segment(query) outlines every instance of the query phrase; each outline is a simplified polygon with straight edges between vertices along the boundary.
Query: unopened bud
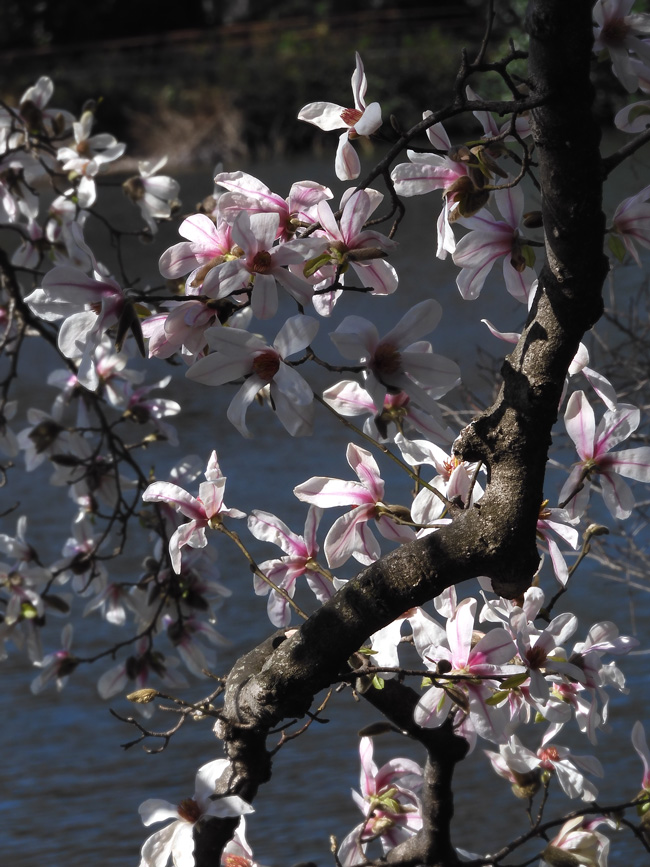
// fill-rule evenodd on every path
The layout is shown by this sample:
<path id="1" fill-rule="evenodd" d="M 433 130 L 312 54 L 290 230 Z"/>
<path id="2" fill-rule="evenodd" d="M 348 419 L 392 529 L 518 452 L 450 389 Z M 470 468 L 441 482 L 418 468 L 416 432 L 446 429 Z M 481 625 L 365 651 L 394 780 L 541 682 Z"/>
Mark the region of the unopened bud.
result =
<path id="1" fill-rule="evenodd" d="M 578 859 L 578 857 L 568 851 L 559 848 L 552 845 L 548 845 L 542 854 L 543 861 L 552 867 L 580 867 L 584 862 Z"/>
<path id="2" fill-rule="evenodd" d="M 540 787 L 541 783 L 541 772 L 538 767 L 527 773 L 522 773 L 511 771 L 516 782 L 512 786 L 512 790 L 516 797 L 527 800 L 532 798 L 536 794 Z"/>
<path id="3" fill-rule="evenodd" d="M 527 228 L 541 228 L 543 225 L 543 221 L 542 212 L 538 210 L 528 212 L 523 215 L 523 225 Z"/>
<path id="4" fill-rule="evenodd" d="M 584 533 L 585 542 L 593 536 L 601 536 L 609 534 L 609 530 L 606 526 L 593 523 L 587 527 Z"/>
<path id="5" fill-rule="evenodd" d="M 155 699 L 158 694 L 157 690 L 150 688 L 144 688 L 131 693 L 126 696 L 127 700 L 136 703 L 142 704 L 149 703 Z"/>

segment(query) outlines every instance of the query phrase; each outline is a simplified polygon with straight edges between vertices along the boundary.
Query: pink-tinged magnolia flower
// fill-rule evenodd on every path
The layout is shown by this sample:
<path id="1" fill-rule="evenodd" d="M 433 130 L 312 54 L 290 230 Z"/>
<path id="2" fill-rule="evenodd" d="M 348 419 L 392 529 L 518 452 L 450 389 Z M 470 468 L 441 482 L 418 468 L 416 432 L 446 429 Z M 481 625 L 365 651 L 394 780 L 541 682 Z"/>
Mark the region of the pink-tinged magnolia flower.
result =
<path id="1" fill-rule="evenodd" d="M 218 285 L 214 294 L 214 298 L 224 298 L 248 288 L 252 290 L 251 305 L 254 316 L 260 319 L 272 318 L 277 311 L 278 301 L 276 281 L 282 285 L 299 304 L 306 305 L 311 300 L 312 288 L 305 278 L 288 270 L 285 266 L 301 264 L 324 249 L 326 242 L 321 238 L 298 238 L 283 244 L 273 246 L 278 233 L 280 218 L 279 213 L 250 213 L 241 210 L 232 226 L 232 238 L 243 252 L 241 257 L 228 261 L 221 266 L 217 274 Z"/>
<path id="2" fill-rule="evenodd" d="M 251 213 L 277 213 L 279 217 L 277 238 L 284 242 L 291 240 L 299 228 L 308 226 L 317 220 L 315 209 L 317 204 L 321 201 L 332 198 L 332 192 L 327 187 L 312 181 L 303 181 L 294 183 L 286 200 L 274 193 L 264 184 L 256 178 L 244 172 L 220 172 L 214 179 L 215 183 L 229 190 L 218 198 L 218 212 L 232 224 L 240 211 L 245 210 Z"/>
<path id="3" fill-rule="evenodd" d="M 206 527 L 215 528 L 221 521 L 223 516 L 242 519 L 246 515 L 239 510 L 225 508 L 224 496 L 226 477 L 222 475 L 218 462 L 216 451 L 212 451 L 205 474 L 206 481 L 200 484 L 198 498 L 194 497 L 178 485 L 166 482 L 154 482 L 143 492 L 142 499 L 146 502 L 156 502 L 167 503 L 192 520 L 179 526 L 170 539 L 169 546 L 170 559 L 175 572 L 180 575 L 181 567 L 181 548 L 187 545 L 193 548 L 204 548 L 207 544 Z"/>
<path id="4" fill-rule="evenodd" d="M 342 566 L 351 556 L 364 565 L 372 564 L 381 554 L 379 543 L 367 523 L 373 518 L 379 531 L 387 539 L 401 543 L 415 539 L 413 529 L 395 522 L 392 516 L 397 516 L 392 507 L 383 504 L 384 483 L 380 476 L 379 469 L 371 453 L 350 443 L 346 455 L 349 464 L 360 481 L 346 481 L 325 477 L 313 477 L 295 488 L 294 493 L 299 500 L 324 508 L 352 505 L 352 509 L 334 522 L 325 539 L 324 549 L 330 568 Z"/>
<path id="5" fill-rule="evenodd" d="M 520 237 L 520 229 L 524 206 L 524 195 L 521 185 L 495 191 L 494 196 L 498 209 L 504 219 L 499 221 L 485 208 L 472 217 L 462 218 L 458 221 L 471 231 L 459 241 L 453 254 L 453 261 L 462 268 L 456 280 L 460 292 L 465 300 L 475 300 L 479 295 L 485 280 L 497 259 L 503 257 L 503 275 L 508 292 L 523 303 L 527 303 L 536 275 L 527 262 L 530 249 Z"/>
<path id="6" fill-rule="evenodd" d="M 139 176 L 132 177 L 123 183 L 123 189 L 128 196 L 139 208 L 143 218 L 152 234 L 156 233 L 158 228 L 157 221 L 168 220 L 171 216 L 174 203 L 179 204 L 177 200 L 180 189 L 180 183 L 168 176 L 157 175 L 157 173 L 167 162 L 168 157 L 164 156 L 156 162 L 152 161 L 138 161 Z"/>
<path id="7" fill-rule="evenodd" d="M 61 635 L 61 648 L 57 651 L 47 655 L 40 661 L 35 661 L 34 664 L 41 669 L 41 673 L 31 682 L 31 692 L 37 694 L 41 692 L 51 680 L 55 679 L 57 690 L 61 690 L 67 682 L 69 676 L 75 669 L 77 661 L 70 650 L 72 644 L 73 628 L 69 622 L 63 627 Z"/>
<path id="8" fill-rule="evenodd" d="M 62 321 L 58 336 L 58 347 L 67 358 L 79 359 L 78 381 L 93 391 L 99 382 L 93 359 L 96 350 L 106 330 L 118 324 L 118 331 L 131 329 L 144 356 L 144 348 L 137 318 L 119 285 L 112 278 L 96 272 L 94 279 L 74 267 L 58 266 L 43 276 L 42 287 L 33 291 L 25 300 L 32 311 L 46 321 Z"/>
<path id="9" fill-rule="evenodd" d="M 206 670 L 213 670 L 216 663 L 216 657 L 214 653 L 203 645 L 201 638 L 215 646 L 227 646 L 230 642 L 209 624 L 204 621 L 192 616 L 184 616 L 178 619 L 167 614 L 162 619 L 162 624 L 166 628 L 168 637 L 185 665 L 196 677 L 202 678 L 206 677 Z"/>
<path id="10" fill-rule="evenodd" d="M 460 382 L 460 371 L 455 362 L 432 352 L 430 343 L 418 339 L 435 328 L 441 316 L 441 306 L 433 299 L 428 299 L 412 307 L 381 340 L 374 324 L 360 316 L 347 316 L 330 336 L 342 355 L 365 365 L 364 384 L 376 406 L 383 406 L 387 392 L 405 391 L 422 409 L 436 416 L 439 412 L 435 401 Z"/>
<path id="11" fill-rule="evenodd" d="M 161 799 L 148 799 L 140 805 L 139 812 L 145 826 L 171 819 L 176 820 L 148 838 L 142 848 L 140 867 L 166 867 L 171 856 L 174 867 L 194 867 L 194 847 L 193 830 L 195 823 L 205 816 L 232 818 L 253 812 L 253 808 L 239 796 L 231 795 L 212 798 L 217 786 L 225 775 L 232 771 L 227 759 L 217 759 L 201 767 L 196 774 L 194 797 L 185 799 L 177 806 Z"/>
<path id="12" fill-rule="evenodd" d="M 499 126 L 491 112 L 476 110 L 472 112 L 482 126 L 485 138 L 489 139 L 501 136 L 511 128 L 511 123 L 508 119 Z M 522 138 L 528 136 L 531 132 L 530 121 L 528 115 L 518 115 L 515 121 L 515 129 L 517 134 Z M 466 86 L 466 95 L 469 100 L 480 100 L 481 98 L 470 86 Z M 507 141 L 513 139 L 513 135 L 508 135 L 503 140 Z"/>
<path id="13" fill-rule="evenodd" d="M 548 745 L 542 747 L 535 753 L 528 749 L 513 734 L 506 745 L 500 748 L 501 757 L 510 769 L 522 773 L 527 773 L 537 768 L 556 774 L 561 787 L 568 797 L 573 798 L 580 796 L 586 803 L 595 800 L 598 788 L 584 777 L 579 768 L 592 775 L 603 777 L 604 773 L 600 762 L 593 756 L 574 756 L 567 747 Z"/>
<path id="14" fill-rule="evenodd" d="M 252 436 L 246 425 L 246 411 L 258 393 L 268 386 L 273 408 L 287 431 L 294 436 L 310 435 L 313 422 L 313 393 L 310 387 L 294 368 L 284 362 L 287 357 L 306 348 L 314 338 L 320 324 L 310 316 L 297 315 L 288 319 L 278 333 L 272 347 L 258 336 L 232 327 L 208 329 L 207 336 L 209 344 L 216 351 L 197 361 L 187 372 L 187 378 L 209 385 L 216 386 L 245 377 L 243 384 L 229 405 L 227 417 L 244 437 Z"/>
<path id="15" fill-rule="evenodd" d="M 275 586 L 285 591 L 290 597 L 294 596 L 297 579 L 303 574 L 309 586 L 320 602 L 325 602 L 333 595 L 334 589 L 331 578 L 320 568 L 316 559 L 319 548 L 317 543 L 316 534 L 322 513 L 321 509 L 311 505 L 306 521 L 303 536 L 299 536 L 291 531 L 281 520 L 271 513 L 258 510 L 254 510 L 248 518 L 248 527 L 253 536 L 262 541 L 271 542 L 281 548 L 287 556 L 261 563 L 260 569 Z M 277 627 L 287 627 L 291 619 L 291 609 L 286 599 L 266 582 L 255 576 L 254 581 L 254 590 L 257 595 L 269 594 L 268 613 L 270 621 Z"/>
<path id="16" fill-rule="evenodd" d="M 242 816 L 233 837 L 226 845 L 223 850 L 221 858 L 221 867 L 262 867 L 254 859 L 252 849 L 246 839 L 245 832 L 246 828 L 244 815 Z"/>
<path id="17" fill-rule="evenodd" d="M 555 575 L 559 583 L 564 587 L 569 577 L 568 567 L 559 547 L 551 535 L 552 531 L 566 542 L 575 550 L 579 547 L 579 534 L 574 525 L 579 518 L 570 515 L 565 509 L 548 508 L 545 501 L 540 510 L 536 528 L 537 536 L 546 542 Z"/>
<path id="18" fill-rule="evenodd" d="M 505 740 L 508 717 L 506 704 L 495 706 L 488 701 L 501 686 L 495 676 L 508 676 L 524 673 L 526 669 L 520 665 L 507 664 L 516 654 L 515 644 L 506 630 L 498 628 L 492 629 L 473 646 L 476 599 L 468 598 L 459 603 L 454 618 L 448 619 L 446 627 L 446 643 L 439 643 L 436 638 L 432 644 L 427 644 L 428 636 L 421 637 L 414 633 L 416 647 L 427 667 L 438 674 L 439 664 L 443 661 L 445 673 L 453 675 L 467 675 L 469 679 L 444 687 L 432 685 L 420 699 L 415 710 L 414 719 L 418 725 L 428 728 L 440 727 L 452 710 L 464 717 L 473 731 L 484 738 L 499 743 Z"/>
<path id="19" fill-rule="evenodd" d="M 159 269 L 162 276 L 168 279 L 176 279 L 190 272 L 186 288 L 187 294 L 193 295 L 201 293 L 213 297 L 215 289 L 218 285 L 218 267 L 229 259 L 239 255 L 238 251 L 233 251 L 234 245 L 230 226 L 224 219 L 219 219 L 216 223 L 205 214 L 197 214 L 185 219 L 179 228 L 179 234 L 188 240 L 174 245 L 163 253 L 159 261 Z"/>
<path id="20" fill-rule="evenodd" d="M 548 865 L 554 867 L 558 865 L 575 865 L 575 867 L 606 867 L 610 844 L 609 839 L 594 829 L 603 823 L 612 828 L 616 827 L 615 822 L 609 818 L 601 817 L 589 818 L 582 816 L 577 816 L 564 823 L 558 834 L 549 843 L 542 854 L 542 860 L 539 866 Z"/>
<path id="21" fill-rule="evenodd" d="M 97 686 L 100 697 L 106 700 L 122 692 L 131 681 L 137 691 L 149 686 L 150 675 L 155 674 L 168 689 L 175 690 L 186 689 L 189 685 L 185 677 L 175 669 L 180 665 L 176 658 L 166 658 L 161 652 L 151 649 L 149 637 L 145 636 L 136 642 L 134 653 L 104 673 L 99 677 Z M 145 717 L 151 717 L 155 706 L 151 703 L 135 704 L 136 711 Z"/>
<path id="22" fill-rule="evenodd" d="M 344 273 L 350 265 L 364 285 L 372 288 L 372 295 L 386 295 L 394 292 L 398 284 L 397 274 L 392 266 L 381 258 L 383 253 L 395 249 L 397 243 L 377 231 L 363 228 L 366 222 L 384 197 L 372 190 L 359 190 L 354 192 L 348 190 L 341 199 L 342 214 L 338 223 L 328 202 L 322 201 L 317 205 L 318 218 L 322 227 L 319 232 L 329 243 L 325 242 L 330 263 L 341 268 Z"/>
<path id="23" fill-rule="evenodd" d="M 644 727 L 641 721 L 636 721 L 633 727 L 631 738 L 633 746 L 643 764 L 643 775 L 641 783 L 641 787 L 646 793 L 650 793 L 650 751 L 648 748 Z"/>
<path id="24" fill-rule="evenodd" d="M 378 440 L 394 440 L 397 433 L 403 433 L 406 424 L 427 435 L 431 440 L 451 445 L 458 435 L 445 423 L 439 409 L 433 414 L 429 405 L 429 414 L 419 410 L 404 390 L 394 394 L 386 392 L 383 407 L 377 407 L 368 391 L 354 380 L 343 380 L 323 392 L 323 399 L 342 416 L 372 415 L 364 423 L 364 431 Z"/>
<path id="25" fill-rule="evenodd" d="M 612 225 L 612 230 L 616 237 L 621 239 L 624 246 L 639 267 L 643 267 L 635 242 L 646 248 L 650 248 L 650 201 L 650 185 L 638 193 L 620 203 L 614 214 Z"/>
<path id="26" fill-rule="evenodd" d="M 360 793 L 352 792 L 353 799 L 364 815 L 364 822 L 353 830 L 342 842 L 338 852 L 338 857 L 343 867 L 364 863 L 367 844 L 373 840 L 380 839 L 385 854 L 400 843 L 412 836 L 422 828 L 421 806 L 418 795 L 422 785 L 422 770 L 414 761 L 404 758 L 393 759 L 378 769 L 373 760 L 373 743 L 371 738 L 363 737 L 360 742 L 361 773 L 360 780 Z"/>
<path id="27" fill-rule="evenodd" d="M 67 111 L 55 108 L 46 108 L 54 92 L 54 86 L 52 80 L 46 76 L 41 76 L 35 85 L 29 87 L 23 94 L 19 102 L 18 112 L 28 132 L 33 133 L 45 132 L 49 136 L 59 135 L 65 130 L 69 130 L 74 121 L 74 116 Z M 15 115 L 4 109 L 0 109 L 0 127 L 12 128 L 15 122 Z"/>
<path id="28" fill-rule="evenodd" d="M 438 474 L 430 481 L 430 486 L 441 493 L 447 500 L 460 500 L 462 504 L 478 501 L 483 494 L 483 489 L 476 479 L 476 464 L 463 461 L 448 453 L 438 446 L 426 440 L 408 440 L 400 434 L 395 439 L 405 461 L 411 466 L 418 467 L 429 465 L 434 466 Z M 415 497 L 411 506 L 411 514 L 415 523 L 427 525 L 440 519 L 445 509 L 444 500 L 437 496 L 428 488 L 422 488 Z"/>
<path id="29" fill-rule="evenodd" d="M 455 250 L 455 239 L 449 220 L 450 214 L 455 210 L 458 200 L 456 191 L 459 185 L 469 182 L 469 167 L 465 161 L 453 159 L 449 156 L 436 154 L 423 154 L 408 150 L 407 155 L 410 162 L 397 165 L 390 174 L 398 195 L 406 197 L 425 194 L 437 189 L 442 189 L 444 198 L 444 204 L 437 223 L 438 242 L 437 257 L 443 259 Z M 448 153 L 451 148 L 451 142 L 442 124 L 438 123 L 427 129 L 427 135 L 434 148 Z M 426 111 L 423 115 L 425 119 L 433 113 Z"/>
<path id="30" fill-rule="evenodd" d="M 381 126 L 382 121 L 380 104 L 375 102 L 366 106 L 365 99 L 367 83 L 361 58 L 356 52 L 356 67 L 351 80 L 355 108 L 346 108 L 336 104 L 325 102 L 310 103 L 302 108 L 298 115 L 298 119 L 308 122 L 325 131 L 340 129 L 345 130 L 340 137 L 335 162 L 335 173 L 340 180 L 351 180 L 357 178 L 360 172 L 360 161 L 349 140 L 363 136 L 369 136 Z"/>
<path id="31" fill-rule="evenodd" d="M 635 72 L 634 63 L 630 53 L 634 53 L 645 65 L 650 65 L 650 46 L 643 38 L 650 35 L 650 15 L 642 13 L 630 13 L 635 0 L 598 0 L 593 9 L 593 16 L 597 26 L 594 29 L 594 51 L 599 52 L 605 50 L 609 52 L 615 74 L 628 92 L 632 92 L 638 88 L 638 76 Z"/>
<path id="32" fill-rule="evenodd" d="M 72 178 L 81 177 L 77 190 L 77 197 L 80 208 L 90 208 L 96 199 L 96 187 L 94 178 L 105 164 L 122 157 L 127 145 L 118 142 L 112 135 L 106 133 L 90 136 L 94 120 L 94 114 L 90 111 L 84 111 L 79 122 L 73 123 L 74 145 L 60 148 L 57 153 L 57 158 L 62 164 L 63 170 L 70 173 Z"/>
<path id="33" fill-rule="evenodd" d="M 650 447 L 642 447 L 611 452 L 612 448 L 630 436 L 638 427 L 640 420 L 640 410 L 632 405 L 622 404 L 615 410 L 607 410 L 596 428 L 594 411 L 582 391 L 577 391 L 569 399 L 565 415 L 566 429 L 574 443 L 581 462 L 575 466 L 560 493 L 560 502 L 565 504 L 570 515 L 581 515 L 586 509 L 589 501 L 590 483 L 593 476 L 597 475 L 601 485 L 604 501 L 610 512 L 615 518 L 624 519 L 630 516 L 634 507 L 634 497 L 629 487 L 619 476 L 650 483 Z"/>

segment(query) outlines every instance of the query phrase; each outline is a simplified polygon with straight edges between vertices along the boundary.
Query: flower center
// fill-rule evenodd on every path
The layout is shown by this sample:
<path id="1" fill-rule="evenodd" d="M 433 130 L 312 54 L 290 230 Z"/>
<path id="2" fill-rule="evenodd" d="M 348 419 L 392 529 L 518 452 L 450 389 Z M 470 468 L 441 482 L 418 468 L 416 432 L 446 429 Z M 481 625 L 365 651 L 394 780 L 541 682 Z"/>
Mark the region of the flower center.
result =
<path id="1" fill-rule="evenodd" d="M 178 815 L 184 820 L 193 824 L 201 817 L 202 813 L 201 809 L 194 799 L 188 798 L 182 801 L 178 806 Z"/>
<path id="2" fill-rule="evenodd" d="M 248 859 L 243 856 L 228 853 L 223 855 L 222 862 L 225 867 L 250 867 L 251 863 Z"/>
<path id="3" fill-rule="evenodd" d="M 379 344 L 376 349 L 372 360 L 371 367 L 373 371 L 380 380 L 384 377 L 389 377 L 401 372 L 401 355 L 396 346 L 389 342 Z"/>
<path id="4" fill-rule="evenodd" d="M 272 255 L 267 251 L 260 251 L 253 257 L 251 269 L 254 273 L 265 274 L 270 273 L 272 264 Z"/>
<path id="5" fill-rule="evenodd" d="M 559 761 L 559 755 L 558 751 L 555 747 L 551 746 L 538 750 L 538 756 L 542 761 L 542 767 L 548 770 L 553 770 L 553 763 Z"/>
<path id="6" fill-rule="evenodd" d="M 545 650 L 540 647 L 535 646 L 530 648 L 526 654 L 526 661 L 531 669 L 536 670 L 543 666 L 547 658 L 547 654 Z"/>
<path id="7" fill-rule="evenodd" d="M 624 18 L 616 18 L 605 24 L 600 33 L 600 39 L 603 44 L 610 46 L 620 46 L 630 31 L 630 26 L 626 23 Z"/>
<path id="8" fill-rule="evenodd" d="M 254 358 L 252 368 L 253 372 L 266 382 L 270 382 L 279 370 L 280 362 L 280 357 L 278 353 L 271 349 L 260 351 Z"/>
<path id="9" fill-rule="evenodd" d="M 360 120 L 363 115 L 362 111 L 358 109 L 346 108 L 341 113 L 341 118 L 344 123 L 351 128 L 353 133 L 355 124 Z"/>

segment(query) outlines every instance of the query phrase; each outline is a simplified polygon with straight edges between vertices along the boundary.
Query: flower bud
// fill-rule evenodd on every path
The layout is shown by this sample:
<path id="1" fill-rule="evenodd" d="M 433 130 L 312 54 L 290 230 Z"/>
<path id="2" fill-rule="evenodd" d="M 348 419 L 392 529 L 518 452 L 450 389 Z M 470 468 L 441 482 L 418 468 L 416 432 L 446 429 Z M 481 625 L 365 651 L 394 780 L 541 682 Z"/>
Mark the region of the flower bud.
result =
<path id="1" fill-rule="evenodd" d="M 552 845 L 548 845 L 542 854 L 543 860 L 551 867 L 579 867 L 583 862 L 575 855 L 565 850 L 559 848 Z"/>
<path id="2" fill-rule="evenodd" d="M 155 699 L 158 694 L 157 690 L 150 688 L 144 688 L 127 694 L 126 699 L 134 703 L 149 703 Z"/>

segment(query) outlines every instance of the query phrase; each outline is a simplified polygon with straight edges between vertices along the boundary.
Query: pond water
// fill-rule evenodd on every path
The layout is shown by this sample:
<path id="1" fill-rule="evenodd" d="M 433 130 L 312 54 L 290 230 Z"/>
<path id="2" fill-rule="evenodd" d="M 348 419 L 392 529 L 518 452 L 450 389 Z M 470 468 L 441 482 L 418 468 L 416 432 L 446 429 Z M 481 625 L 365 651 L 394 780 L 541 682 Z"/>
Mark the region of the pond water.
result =
<path id="1" fill-rule="evenodd" d="M 138 865 L 140 847 L 149 832 L 141 824 L 136 808 L 148 797 L 163 797 L 175 803 L 192 794 L 195 768 L 221 754 L 208 723 L 188 723 L 161 755 L 147 755 L 138 745 L 125 752 L 119 745 L 135 736 L 133 729 L 117 721 L 96 696 L 96 680 L 113 662 L 78 670 L 63 692 L 31 696 L 28 684 L 35 672 L 14 652 L 0 669 L 3 691 L 3 767 L 0 776 L 0 863 L 19 867 L 85 867 L 89 863 L 110 867 Z M 354 734 L 378 715 L 347 691 L 335 696 L 325 715 L 329 723 L 315 726 L 277 753 L 272 781 L 258 796 L 248 835 L 258 861 L 271 866 L 309 860 L 327 864 L 330 833 L 342 838 L 360 819 L 349 790 L 358 786 L 358 740 Z M 202 387 L 186 380 L 178 367 L 170 396 L 181 395 L 185 412 L 175 420 L 182 446 L 151 451 L 160 477 L 182 454 L 195 453 L 204 458 L 215 447 L 228 480 L 226 504 L 246 510 L 261 508 L 277 513 L 300 533 L 306 510 L 291 494 L 293 487 L 315 473 L 346 478 L 350 472 L 345 461 L 346 431 L 337 429 L 324 409 L 317 413 L 317 437 L 292 441 L 267 413 L 254 407 L 248 415 L 256 439 L 245 443 L 224 417 L 232 392 Z M 397 295 L 372 305 L 382 332 L 415 303 L 433 294 L 443 304 L 443 319 L 432 339 L 436 351 L 456 359 L 469 389 L 487 389 L 475 372 L 477 342 L 489 352 L 500 350 L 479 320 L 487 317 L 501 330 L 520 330 L 523 310 L 504 293 L 497 273 L 489 279 L 480 298 L 470 306 L 462 302 L 454 284 L 455 266 L 434 261 L 438 195 L 411 201 L 394 261 L 401 279 Z M 455 841 L 468 850 L 488 851 L 525 827 L 524 808 L 488 768 L 481 745 L 457 773 Z M 632 722 L 647 715 L 647 657 L 639 652 L 622 661 L 631 693 L 613 697 L 611 708 L 612 733 L 600 737 L 608 784 L 602 788 L 602 803 L 612 803 L 635 795 L 642 771 L 628 740 Z M 253 596 L 249 571 L 234 550 L 217 543 L 223 580 L 234 593 L 218 613 L 217 627 L 232 643 L 220 652 L 217 673 L 226 673 L 236 658 L 269 633 L 265 599 Z M 60 556 L 60 543 L 68 534 L 73 509 L 62 492 L 47 487 L 48 469 L 21 478 L 21 490 L 1 490 L 0 512 L 19 498 L 20 512 L 30 514 L 29 540 L 53 560 Z M 581 616 L 580 638 L 594 619 L 612 619 L 627 633 L 650 616 L 650 594 L 584 571 L 566 606 Z M 309 160 L 248 168 L 279 192 L 296 178 L 331 178 L 330 167 Z M 23 372 L 24 402 L 48 407 L 54 393 L 43 383 L 56 361 L 40 350 Z M 178 239 L 174 229 L 165 226 L 154 246 L 134 248 L 127 266 L 155 284 L 157 254 Z M 115 638 L 115 633 L 91 617 L 76 626 L 74 649 L 85 657 Z M 326 336 L 346 314 L 365 312 L 364 298 L 354 294 L 342 300 L 330 322 L 321 323 L 321 347 L 333 361 L 336 357 Z M 422 759 L 416 748 L 397 736 L 376 738 L 375 757 L 379 764 L 398 754 Z M 210 172 L 183 178 L 184 211 L 212 191 Z M 123 575 L 138 576 L 147 541 L 143 534 L 139 550 L 122 562 Z M 640 853 L 630 846 L 616 847 L 610 865 L 633 863 Z M 49 622 L 45 652 L 56 648 L 61 622 Z M 383 465 L 388 490 L 404 484 L 390 463 Z M 578 753 L 592 753 L 589 742 L 562 734 L 560 742 L 575 745 Z M 630 176 L 616 188 L 617 201 L 634 190 L 637 181 Z M 169 366 L 156 362 L 148 367 L 148 382 L 166 375 Z M 162 730 L 171 726 L 171 713 L 157 712 L 153 726 Z M 119 698 L 108 703 L 122 714 L 132 713 L 132 706 Z M 251 548 L 261 560 L 276 554 L 255 543 Z M 187 698 L 197 698 L 205 693 L 205 684 L 195 684 Z M 2 521 L 2 532 L 14 532 L 14 517 Z M 263 328 L 272 337 L 279 327 L 274 320 Z"/>

